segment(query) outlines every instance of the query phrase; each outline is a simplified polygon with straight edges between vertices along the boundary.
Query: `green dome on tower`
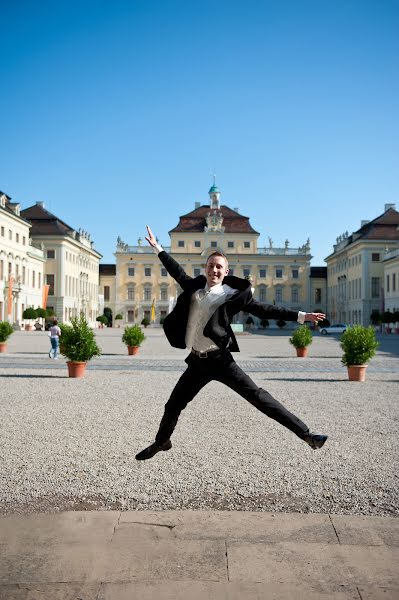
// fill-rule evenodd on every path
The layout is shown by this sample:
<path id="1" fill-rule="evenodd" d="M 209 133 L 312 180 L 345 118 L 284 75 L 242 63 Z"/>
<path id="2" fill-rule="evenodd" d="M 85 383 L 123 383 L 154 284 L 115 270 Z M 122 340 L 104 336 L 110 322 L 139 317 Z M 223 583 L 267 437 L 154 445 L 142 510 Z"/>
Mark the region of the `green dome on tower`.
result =
<path id="1" fill-rule="evenodd" d="M 208 193 L 210 194 L 215 193 L 220 193 L 220 191 L 218 187 L 215 184 L 210 188 Z"/>

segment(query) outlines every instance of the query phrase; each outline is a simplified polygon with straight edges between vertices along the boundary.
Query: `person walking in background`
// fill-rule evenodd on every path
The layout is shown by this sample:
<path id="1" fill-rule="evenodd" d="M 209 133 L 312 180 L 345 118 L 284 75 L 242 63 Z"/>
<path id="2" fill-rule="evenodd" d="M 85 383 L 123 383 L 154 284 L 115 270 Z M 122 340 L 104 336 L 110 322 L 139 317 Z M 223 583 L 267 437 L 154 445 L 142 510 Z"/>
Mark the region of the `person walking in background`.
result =
<path id="1" fill-rule="evenodd" d="M 51 348 L 49 352 L 49 358 L 53 358 L 53 359 L 57 360 L 57 356 L 59 345 L 59 338 L 61 335 L 61 330 L 59 326 L 58 325 L 58 321 L 54 319 L 52 327 L 49 330 L 51 346 Z"/>
<path id="2" fill-rule="evenodd" d="M 294 311 L 256 301 L 253 297 L 250 281 L 229 275 L 228 259 L 222 252 L 214 252 L 208 257 L 204 275 L 193 278 L 186 274 L 182 267 L 158 244 L 148 225 L 146 240 L 154 248 L 167 271 L 184 290 L 177 298 L 176 306 L 163 322 L 165 335 L 173 347 L 191 349 L 185 361 L 188 367 L 177 383 L 168 401 L 154 442 L 135 456 L 137 460 L 151 459 L 157 452 L 170 450 L 172 446 L 170 438 L 175 428 L 181 412 L 202 388 L 212 380 L 219 381 L 235 391 L 260 411 L 290 430 L 315 450 L 321 448 L 327 439 L 326 435 L 312 433 L 307 425 L 288 410 L 265 390 L 257 386 L 252 380 L 235 362 L 231 352 L 240 351 L 230 324 L 233 316 L 243 310 L 259 318 L 281 319 L 303 323 L 307 321 L 315 323 L 325 318 L 324 313 L 309 313 Z"/>

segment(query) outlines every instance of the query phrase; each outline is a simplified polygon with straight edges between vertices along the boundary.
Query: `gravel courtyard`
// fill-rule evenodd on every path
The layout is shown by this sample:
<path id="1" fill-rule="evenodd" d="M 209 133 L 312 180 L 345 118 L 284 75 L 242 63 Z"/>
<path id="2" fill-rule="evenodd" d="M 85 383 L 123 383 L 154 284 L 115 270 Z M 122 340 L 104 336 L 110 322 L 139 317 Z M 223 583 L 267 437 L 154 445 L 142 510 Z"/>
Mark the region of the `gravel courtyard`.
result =
<path id="1" fill-rule="evenodd" d="M 134 457 L 137 452 L 153 441 L 166 400 L 184 367 L 185 351 L 170 349 L 161 329 L 149 328 L 138 356 L 129 357 L 121 341 L 122 329 L 97 330 L 97 336 L 104 355 L 90 363 L 85 378 L 81 380 L 69 379 L 64 358 L 54 362 L 48 358 L 49 337 L 43 332 L 17 332 L 10 338 L 8 353 L 0 356 L 0 514 L 78 509 L 219 509 L 399 516 L 398 408 L 399 390 L 399 336 L 380 336 L 381 345 L 377 357 L 370 362 L 365 384 L 348 382 L 345 368 L 340 363 L 341 351 L 337 337 L 315 336 L 308 359 L 298 359 L 288 341 L 289 333 L 273 332 L 238 336 L 241 352 L 234 357 L 259 385 L 267 390 L 317 432 L 329 434 L 325 448 L 315 452 L 293 434 L 260 413 L 229 389 L 217 383 L 210 383 L 184 411 L 172 439 L 173 450 L 157 454 L 151 461 L 137 462 Z"/>

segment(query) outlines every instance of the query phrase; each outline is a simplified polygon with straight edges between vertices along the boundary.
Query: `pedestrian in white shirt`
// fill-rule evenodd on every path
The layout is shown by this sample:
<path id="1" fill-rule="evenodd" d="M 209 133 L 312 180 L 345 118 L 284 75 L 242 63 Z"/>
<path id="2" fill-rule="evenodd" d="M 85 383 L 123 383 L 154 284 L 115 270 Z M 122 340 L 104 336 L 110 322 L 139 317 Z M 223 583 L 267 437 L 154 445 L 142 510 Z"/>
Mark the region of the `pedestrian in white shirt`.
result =
<path id="1" fill-rule="evenodd" d="M 49 352 L 49 358 L 58 359 L 57 355 L 59 347 L 59 338 L 61 335 L 61 330 L 58 325 L 58 321 L 55 319 L 53 322 L 53 324 L 49 330 L 50 340 L 51 344 L 51 348 Z"/>

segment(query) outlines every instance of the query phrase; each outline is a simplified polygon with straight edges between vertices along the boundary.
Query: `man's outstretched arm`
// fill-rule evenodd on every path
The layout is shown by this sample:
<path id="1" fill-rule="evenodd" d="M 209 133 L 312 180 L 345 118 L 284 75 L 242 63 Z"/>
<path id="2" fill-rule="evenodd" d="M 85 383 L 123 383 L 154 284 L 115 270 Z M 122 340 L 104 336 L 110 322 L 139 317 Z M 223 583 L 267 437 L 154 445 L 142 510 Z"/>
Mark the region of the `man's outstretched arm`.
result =
<path id="1" fill-rule="evenodd" d="M 146 226 L 148 234 L 145 238 L 158 254 L 158 256 L 162 263 L 165 267 L 168 272 L 177 282 L 181 286 L 184 291 L 185 288 L 185 284 L 193 278 L 187 275 L 182 267 L 168 254 L 164 251 L 162 247 L 157 241 L 149 226 Z"/>
<path id="2" fill-rule="evenodd" d="M 296 321 L 302 324 L 306 321 L 308 321 L 316 323 L 325 319 L 325 313 L 308 313 L 301 311 L 294 311 L 273 305 L 269 305 L 260 302 L 254 299 L 252 299 L 246 306 L 244 310 L 260 318 L 282 319 L 290 321 Z"/>

